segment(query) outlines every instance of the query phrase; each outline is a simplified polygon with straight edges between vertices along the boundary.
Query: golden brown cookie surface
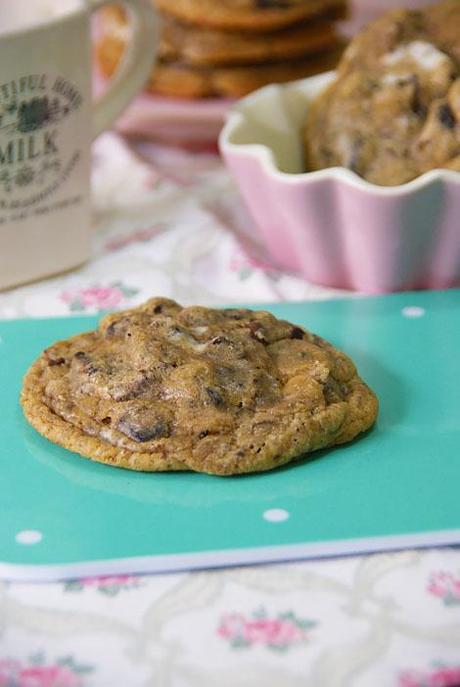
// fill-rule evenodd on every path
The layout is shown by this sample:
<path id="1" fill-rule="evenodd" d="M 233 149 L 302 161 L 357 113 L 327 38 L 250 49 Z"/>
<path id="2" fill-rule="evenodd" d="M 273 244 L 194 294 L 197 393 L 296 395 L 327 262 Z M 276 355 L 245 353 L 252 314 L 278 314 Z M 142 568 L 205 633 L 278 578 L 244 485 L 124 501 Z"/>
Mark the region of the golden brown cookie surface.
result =
<path id="1" fill-rule="evenodd" d="M 365 29 L 346 50 L 337 70 L 337 79 L 313 105 L 308 117 L 305 132 L 306 162 L 308 169 L 313 170 L 336 166 L 348 167 L 372 183 L 383 185 L 403 184 L 432 169 L 441 168 L 460 170 L 460 2 L 449 0 L 424 11 L 397 11 L 389 13 Z"/>
<path id="2" fill-rule="evenodd" d="M 153 299 L 141 307 L 104 318 L 97 330 L 53 345 L 43 353 L 26 375 L 21 400 L 26 418 L 39 432 L 53 441 L 91 459 L 129 469 L 151 471 L 188 469 L 222 475 L 268 470 L 283 464 L 308 451 L 349 441 L 372 425 L 377 413 L 377 399 L 358 376 L 352 360 L 315 335 L 262 311 L 236 310 L 215 310 L 199 307 L 184 308 L 167 299 Z"/>
<path id="3" fill-rule="evenodd" d="M 297 23 L 293 26 L 274 32 L 260 34 L 234 33 L 224 33 L 211 29 L 198 28 L 183 24 L 165 16 L 162 26 L 162 37 L 159 56 L 165 61 L 182 61 L 192 66 L 255 65 L 259 63 L 284 62 L 334 48 L 341 42 L 333 23 L 334 16 L 330 15 L 319 20 Z"/>
<path id="4" fill-rule="evenodd" d="M 284 62 L 332 49 L 344 42 L 336 30 L 334 22 L 343 16 L 342 8 L 337 8 L 319 18 L 314 18 L 277 31 L 253 34 L 237 32 L 231 33 L 182 23 L 169 15 L 162 15 L 161 20 L 161 36 L 158 53 L 159 59 L 163 62 L 183 62 L 192 67 L 213 66 L 255 65 L 259 63 Z M 130 29 L 123 8 L 119 6 L 110 6 L 101 11 L 101 33 L 117 38 L 125 47 L 130 39 Z"/>
<path id="5" fill-rule="evenodd" d="M 343 51 L 344 45 L 339 42 L 336 48 L 321 53 L 298 59 L 269 64 L 221 66 L 193 66 L 183 62 L 158 60 L 147 85 L 147 91 L 151 93 L 182 98 L 226 97 L 235 98 L 243 96 L 256 89 L 271 83 L 281 83 L 309 76 L 335 67 Z M 99 64 L 104 75 L 110 78 L 117 69 L 124 51 L 125 43 L 119 36 L 107 35 L 98 43 L 97 52 Z"/>
<path id="6" fill-rule="evenodd" d="M 195 0 L 155 0 L 156 6 L 162 11 L 174 16 L 179 20 L 203 27 L 212 27 L 220 30 L 260 32 L 275 30 L 315 16 L 328 11 L 334 7 L 343 7 L 346 3 L 342 0 Z"/>
<path id="7" fill-rule="evenodd" d="M 360 31 L 350 44 L 341 61 L 339 68 L 341 74 L 356 69 L 370 69 L 379 68 L 384 57 L 395 50 L 400 46 L 409 44 L 414 41 L 424 41 L 432 44 L 442 51 L 452 55 L 455 60 L 460 61 L 460 0 L 443 0 L 424 9 L 411 11 L 402 9 L 389 11 Z"/>

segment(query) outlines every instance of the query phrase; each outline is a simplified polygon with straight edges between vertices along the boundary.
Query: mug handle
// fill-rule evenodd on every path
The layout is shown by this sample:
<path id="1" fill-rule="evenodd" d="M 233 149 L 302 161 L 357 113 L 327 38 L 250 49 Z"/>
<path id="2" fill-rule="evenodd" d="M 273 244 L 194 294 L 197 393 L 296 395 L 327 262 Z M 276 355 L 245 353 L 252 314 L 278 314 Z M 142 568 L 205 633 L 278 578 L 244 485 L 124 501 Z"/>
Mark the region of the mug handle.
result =
<path id="1" fill-rule="evenodd" d="M 94 139 L 110 126 L 118 116 L 141 90 L 149 76 L 155 59 L 158 40 L 158 21 L 151 0 L 118 0 L 118 3 L 124 6 L 133 29 L 132 39 L 124 54 L 121 65 L 112 79 L 106 93 L 95 102 L 93 117 L 92 134 Z M 91 13 L 106 5 L 114 4 L 114 0 L 87 0 Z"/>

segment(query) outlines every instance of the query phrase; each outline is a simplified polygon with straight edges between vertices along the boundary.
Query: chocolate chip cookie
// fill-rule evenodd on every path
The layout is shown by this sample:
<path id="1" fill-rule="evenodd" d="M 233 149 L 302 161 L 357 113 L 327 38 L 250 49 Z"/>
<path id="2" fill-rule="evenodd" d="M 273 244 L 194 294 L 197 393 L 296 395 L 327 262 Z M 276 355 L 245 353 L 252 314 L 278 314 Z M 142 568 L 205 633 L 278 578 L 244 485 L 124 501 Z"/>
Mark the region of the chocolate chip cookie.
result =
<path id="1" fill-rule="evenodd" d="M 282 61 L 275 63 L 262 63 L 250 65 L 206 66 L 193 65 L 180 61 L 158 60 L 146 86 L 148 93 L 181 98 L 197 98 L 218 97 L 239 98 L 256 89 L 271 83 L 281 83 L 305 77 L 335 68 L 345 46 L 343 41 L 338 40 L 334 48 L 320 53 L 296 59 Z M 102 72 L 106 77 L 111 77 L 118 67 L 124 50 L 124 44 L 118 35 L 106 35 L 97 46 L 98 61 Z"/>
<path id="2" fill-rule="evenodd" d="M 219 475 L 228 475 L 273 469 L 313 450 L 350 441 L 374 423 L 378 408 L 377 398 L 358 375 L 351 360 L 320 337 L 265 312 L 240 309 L 218 310 L 196 307 L 183 308 L 171 300 L 156 298 L 137 308 L 104 317 L 97 329 L 57 343 L 44 351 L 25 376 L 21 399 L 25 416 L 36 430 L 52 441 L 93 460 L 128 469 L 146 471 L 191 470 Z"/>
<path id="3" fill-rule="evenodd" d="M 161 15 L 161 31 L 158 56 L 161 61 L 172 62 L 182 61 L 191 66 L 222 66 L 267 63 L 290 60 L 334 48 L 342 40 L 337 31 L 335 22 L 344 16 L 343 8 L 337 7 L 331 11 L 309 21 L 297 23 L 284 29 L 265 33 L 224 32 L 211 28 L 206 28 L 180 22 L 170 15 L 165 14 Z M 110 6 L 102 9 L 101 18 L 104 33 L 119 37 L 120 41 L 120 54 L 130 40 L 130 28 L 123 8 L 119 6 Z"/>
<path id="4" fill-rule="evenodd" d="M 335 28 L 334 21 L 337 17 L 332 14 L 310 22 L 302 22 L 282 30 L 268 33 L 250 34 L 238 32 L 225 34 L 219 31 L 185 25 L 165 15 L 162 24 L 162 37 L 160 45 L 160 57 L 166 61 L 184 61 L 192 66 L 222 66 L 267 63 L 289 61 L 334 48 L 342 41 Z"/>
<path id="5" fill-rule="evenodd" d="M 373 183 L 387 186 L 403 184 L 432 169 L 443 168 L 460 171 L 460 1 L 448 0 L 422 11 L 393 11 L 372 24 L 357 36 L 345 52 L 338 68 L 336 80 L 317 100 L 310 109 L 305 130 L 306 166 L 310 171 L 336 166 L 346 167 Z"/>
<path id="6" fill-rule="evenodd" d="M 202 27 L 211 27 L 226 31 L 249 31 L 255 33 L 275 30 L 315 16 L 332 8 L 345 5 L 345 0 L 196 0 L 155 0 L 155 4 L 160 10 L 172 15 L 184 22 L 195 24 Z"/>

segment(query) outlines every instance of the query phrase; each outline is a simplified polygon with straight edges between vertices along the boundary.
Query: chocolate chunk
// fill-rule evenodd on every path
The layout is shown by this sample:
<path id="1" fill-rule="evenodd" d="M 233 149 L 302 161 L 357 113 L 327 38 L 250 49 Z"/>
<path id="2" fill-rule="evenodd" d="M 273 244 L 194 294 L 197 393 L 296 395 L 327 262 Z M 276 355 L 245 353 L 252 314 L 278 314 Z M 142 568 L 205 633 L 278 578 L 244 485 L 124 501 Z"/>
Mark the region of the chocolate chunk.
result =
<path id="1" fill-rule="evenodd" d="M 334 378 L 328 377 L 324 385 L 323 390 L 325 400 L 328 405 L 331 404 L 341 402 L 343 399 L 343 394 L 339 384 Z"/>
<path id="2" fill-rule="evenodd" d="M 225 402 L 223 397 L 220 392 L 212 388 L 208 387 L 206 389 L 209 398 L 213 405 L 217 407 L 219 407 L 223 406 Z"/>
<path id="3" fill-rule="evenodd" d="M 141 425 L 129 416 L 125 415 L 120 420 L 118 424 L 119 431 L 136 441 L 142 443 L 156 439 L 166 438 L 170 436 L 170 430 L 168 425 L 165 421 L 160 420 L 150 426 Z"/>
<path id="4" fill-rule="evenodd" d="M 420 83 L 417 75 L 413 75 L 412 79 L 414 84 L 414 89 L 410 104 L 411 109 L 416 116 L 420 119 L 425 119 L 427 115 L 427 109 L 426 105 L 422 102 L 421 97 Z"/>
<path id="5" fill-rule="evenodd" d="M 163 306 L 161 305 L 156 305 L 153 311 L 155 314 L 159 314 L 162 313 L 163 309 Z"/>
<path id="6" fill-rule="evenodd" d="M 419 100 L 418 100 L 414 97 L 411 104 L 411 108 L 414 114 L 420 119 L 425 119 L 428 111 L 426 105 Z"/>
<path id="7" fill-rule="evenodd" d="M 65 357 L 60 356 L 56 356 L 54 351 L 54 347 L 44 350 L 44 355 L 50 367 L 55 366 L 63 365 L 66 361 Z"/>
<path id="8" fill-rule="evenodd" d="M 124 401 L 136 399 L 146 394 L 149 390 L 152 380 L 147 374 L 140 371 L 138 378 L 129 383 L 126 383 L 111 394 L 115 401 Z"/>
<path id="9" fill-rule="evenodd" d="M 450 130 L 456 129 L 457 122 L 454 113 L 448 103 L 444 103 L 439 107 L 438 114 L 438 118 L 442 125 L 446 128 Z"/>
<path id="10" fill-rule="evenodd" d="M 105 337 L 109 338 L 114 336 L 116 337 L 120 337 L 125 335 L 130 325 L 130 320 L 126 317 L 122 317 L 122 318 L 115 320 L 106 328 L 105 333 Z"/>
<path id="11" fill-rule="evenodd" d="M 228 318 L 236 320 L 242 320 L 246 318 L 250 312 L 247 310 L 230 308 L 223 310 L 223 314 Z"/>
<path id="12" fill-rule="evenodd" d="M 348 385 L 346 383 L 342 383 L 339 385 L 341 393 L 345 396 L 346 396 L 350 393 L 350 389 Z"/>
<path id="13" fill-rule="evenodd" d="M 202 439 L 208 436 L 209 435 L 209 431 L 207 430 L 203 430 L 205 431 L 200 432 L 198 436 L 199 439 Z"/>
<path id="14" fill-rule="evenodd" d="M 61 357 L 57 358 L 48 357 L 48 362 L 49 366 L 58 366 L 66 363 L 65 358 Z"/>
<path id="15" fill-rule="evenodd" d="M 116 331 L 116 322 L 112 322 L 106 329 L 105 332 L 105 336 L 107 337 L 111 337 L 115 335 Z"/>
<path id="16" fill-rule="evenodd" d="M 293 339 L 303 339 L 304 337 L 304 332 L 301 328 L 297 327 L 294 327 L 291 331 L 290 338 Z"/>
<path id="17" fill-rule="evenodd" d="M 108 417 L 108 416 L 101 419 L 101 423 L 105 425 L 110 425 L 111 423 L 111 417 Z"/>
<path id="18" fill-rule="evenodd" d="M 78 361 L 86 374 L 91 375 L 97 373 L 98 369 L 87 352 L 79 351 L 74 354 L 74 358 Z"/>
<path id="19" fill-rule="evenodd" d="M 256 0 L 256 7 L 260 9 L 284 9 L 290 7 L 291 3 L 287 0 Z"/>
<path id="20" fill-rule="evenodd" d="M 262 326 L 259 322 L 255 321 L 251 321 L 249 324 L 249 328 L 252 336 L 254 338 L 258 341 L 264 344 L 268 343 L 264 330 Z"/>

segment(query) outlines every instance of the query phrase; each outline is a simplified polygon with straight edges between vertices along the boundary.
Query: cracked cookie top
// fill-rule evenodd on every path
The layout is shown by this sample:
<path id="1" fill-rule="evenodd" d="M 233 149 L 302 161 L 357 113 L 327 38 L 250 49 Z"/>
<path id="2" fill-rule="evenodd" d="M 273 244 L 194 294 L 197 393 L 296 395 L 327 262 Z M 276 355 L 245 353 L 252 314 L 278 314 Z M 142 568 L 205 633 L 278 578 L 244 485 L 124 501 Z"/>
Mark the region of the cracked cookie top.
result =
<path id="1" fill-rule="evenodd" d="M 137 308 L 105 317 L 97 330 L 57 343 L 45 351 L 26 376 L 23 394 L 25 415 L 38 430 L 47 435 L 46 423 L 58 422 L 61 435 L 56 442 L 92 458 L 134 469 L 189 469 L 216 474 L 233 474 L 274 468 L 307 451 L 349 440 L 372 424 L 378 411 L 375 396 L 360 379 L 351 360 L 318 336 L 288 322 L 277 319 L 269 312 L 240 309 L 217 310 L 200 307 L 184 308 L 171 300 L 156 298 Z M 85 437 L 91 437 L 90 450 L 85 443 Z M 65 440 L 68 427 L 71 431 L 70 439 Z"/>

